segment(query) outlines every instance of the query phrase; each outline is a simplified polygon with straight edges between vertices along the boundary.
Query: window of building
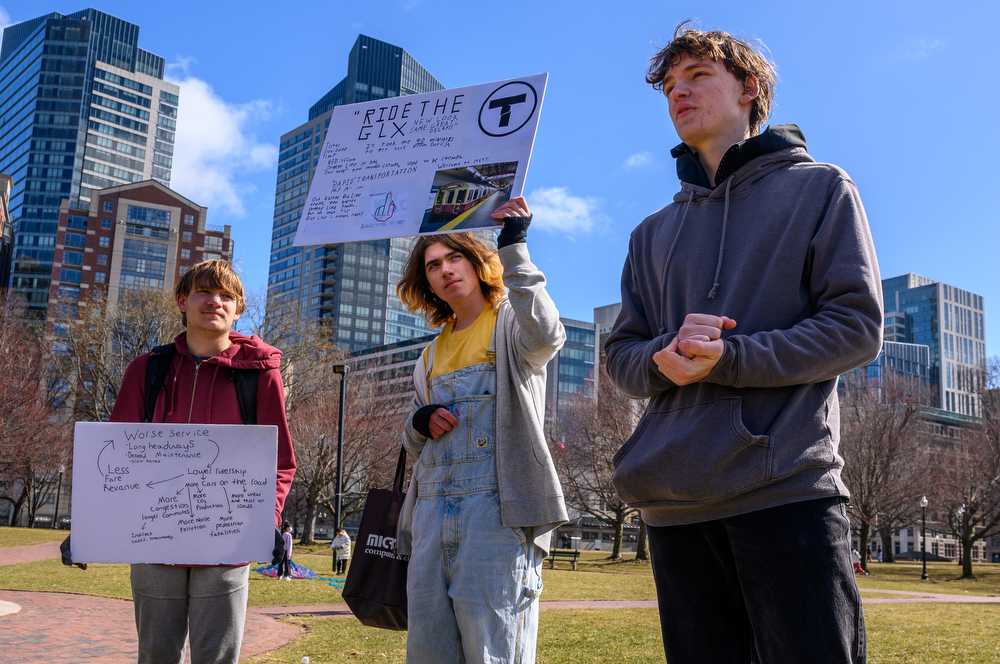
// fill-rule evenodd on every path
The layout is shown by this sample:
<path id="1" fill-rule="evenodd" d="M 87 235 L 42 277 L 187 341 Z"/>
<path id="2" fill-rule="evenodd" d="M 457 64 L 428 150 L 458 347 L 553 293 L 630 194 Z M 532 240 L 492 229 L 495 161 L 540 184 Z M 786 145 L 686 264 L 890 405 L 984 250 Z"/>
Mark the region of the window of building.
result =
<path id="1" fill-rule="evenodd" d="M 184 224 L 189 226 L 194 225 L 194 215 L 192 214 L 185 214 L 184 217 Z"/>
<path id="2" fill-rule="evenodd" d="M 98 265 L 102 266 L 106 266 L 108 263 L 108 258 L 107 254 L 98 254 L 96 258 Z"/>
<path id="3" fill-rule="evenodd" d="M 110 218 L 101 218 L 101 228 L 105 230 L 110 230 L 113 226 L 113 220 Z"/>
<path id="4" fill-rule="evenodd" d="M 189 231 L 183 231 L 182 234 L 182 241 L 187 242 L 191 242 L 192 238 L 192 233 Z"/>
<path id="5" fill-rule="evenodd" d="M 64 237 L 64 242 L 65 246 L 79 248 L 85 247 L 86 243 L 86 238 L 84 235 L 76 233 L 66 233 Z"/>
<path id="6" fill-rule="evenodd" d="M 81 270 L 63 267 L 60 272 L 60 281 L 78 284 L 81 282 Z"/>
<path id="7" fill-rule="evenodd" d="M 114 202 L 112 201 L 104 201 L 103 204 L 103 210 L 107 212 L 112 212 L 114 209 Z"/>
<path id="8" fill-rule="evenodd" d="M 216 236 L 206 236 L 204 246 L 206 250 L 217 251 L 221 252 L 223 249 L 223 238 Z"/>
<path id="9" fill-rule="evenodd" d="M 103 284 L 106 280 L 106 272 L 94 272 L 94 279 L 95 283 Z"/>
<path id="10" fill-rule="evenodd" d="M 104 236 L 99 238 L 99 247 L 106 248 L 110 247 L 110 237 Z"/>
<path id="11" fill-rule="evenodd" d="M 182 259 L 190 259 L 191 255 L 191 253 L 190 249 L 186 248 L 182 248 L 180 251 L 180 255 Z"/>

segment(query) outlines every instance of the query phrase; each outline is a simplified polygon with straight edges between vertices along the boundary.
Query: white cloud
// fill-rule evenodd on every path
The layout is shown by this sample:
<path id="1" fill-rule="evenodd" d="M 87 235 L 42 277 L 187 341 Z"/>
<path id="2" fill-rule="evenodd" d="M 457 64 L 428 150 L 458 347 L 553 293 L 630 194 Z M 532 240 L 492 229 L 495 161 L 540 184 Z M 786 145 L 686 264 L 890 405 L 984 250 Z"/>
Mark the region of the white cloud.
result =
<path id="1" fill-rule="evenodd" d="M 270 169 L 277 160 L 278 149 L 276 145 L 258 141 L 253 132 L 254 125 L 268 118 L 273 107 L 270 101 L 259 99 L 244 103 L 232 103 L 222 99 L 208 83 L 190 74 L 190 69 L 194 61 L 189 58 L 180 58 L 168 66 L 168 79 L 180 87 L 180 97 L 171 184 L 173 188 L 198 203 L 211 208 L 216 207 L 236 216 L 246 214 L 242 198 L 256 188 L 243 178 L 250 173 Z"/>
<path id="2" fill-rule="evenodd" d="M 910 39 L 899 47 L 895 54 L 895 59 L 907 62 L 920 62 L 926 60 L 939 50 L 945 46 L 945 41 L 936 38 L 918 37 Z"/>
<path id="3" fill-rule="evenodd" d="M 600 201 L 595 198 L 575 196 L 564 186 L 538 188 L 531 192 L 527 199 L 533 215 L 533 225 L 543 230 L 558 232 L 585 233 L 592 231 L 605 220 L 605 216 L 600 210 Z"/>
<path id="4" fill-rule="evenodd" d="M 653 155 L 649 152 L 644 151 L 630 154 L 623 164 L 626 169 L 635 169 L 647 166 L 653 163 Z"/>

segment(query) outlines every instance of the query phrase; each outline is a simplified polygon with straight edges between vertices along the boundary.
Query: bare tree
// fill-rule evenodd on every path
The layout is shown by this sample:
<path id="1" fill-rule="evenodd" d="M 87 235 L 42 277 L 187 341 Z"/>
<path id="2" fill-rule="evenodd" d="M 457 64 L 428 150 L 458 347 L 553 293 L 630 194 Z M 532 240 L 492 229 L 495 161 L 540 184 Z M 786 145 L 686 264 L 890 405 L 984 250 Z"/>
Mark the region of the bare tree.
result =
<path id="1" fill-rule="evenodd" d="M 918 434 L 921 410 L 928 402 L 928 393 L 920 383 L 886 369 L 878 382 L 856 377 L 845 380 L 845 397 L 841 403 L 841 437 L 840 450 L 845 462 L 842 476 L 851 493 L 849 511 L 852 518 L 859 526 L 861 563 L 867 569 L 869 556 L 868 543 L 876 524 L 881 532 L 890 534 L 888 543 L 883 540 L 884 561 L 892 561 L 891 529 L 896 525 L 907 522 L 913 514 L 921 489 L 920 477 L 924 467 Z"/>
<path id="2" fill-rule="evenodd" d="M 621 559 L 625 524 L 638 512 L 619 498 L 612 481 L 614 468 L 612 461 L 615 454 L 633 432 L 636 418 L 637 403 L 618 389 L 607 376 L 602 366 L 596 403 L 590 396 L 580 396 L 570 404 L 561 423 L 562 441 L 553 444 L 553 456 L 562 484 L 566 501 L 575 511 L 592 516 L 614 528 L 611 559 Z"/>
<path id="3" fill-rule="evenodd" d="M 27 317 L 25 310 L 11 301 L 0 298 L 0 381 L 0 500 L 12 506 L 12 523 L 19 523 L 22 511 L 26 509 L 28 525 L 32 525 L 38 509 L 48 501 L 60 465 L 68 462 L 68 429 L 55 421 L 53 403 L 48 389 L 47 368 L 49 360 L 41 321 Z"/>
<path id="4" fill-rule="evenodd" d="M 56 335 L 55 346 L 59 369 L 68 401 L 72 403 L 74 420 L 106 421 L 112 411 L 126 368 L 132 360 L 156 346 L 170 342 L 182 329 L 180 317 L 172 295 L 159 290 L 138 290 L 121 297 L 116 305 L 111 306 L 99 295 L 81 301 L 78 306 L 79 312 L 77 318 L 65 322 L 66 328 Z"/>
<path id="5" fill-rule="evenodd" d="M 941 478 L 938 495 L 947 515 L 946 522 L 950 531 L 959 541 L 961 546 L 962 578 L 973 578 L 972 549 L 974 544 L 1000 534 L 1000 360 L 992 357 L 979 384 L 981 415 L 975 426 L 964 431 L 951 452 L 951 463 L 941 464 Z"/>

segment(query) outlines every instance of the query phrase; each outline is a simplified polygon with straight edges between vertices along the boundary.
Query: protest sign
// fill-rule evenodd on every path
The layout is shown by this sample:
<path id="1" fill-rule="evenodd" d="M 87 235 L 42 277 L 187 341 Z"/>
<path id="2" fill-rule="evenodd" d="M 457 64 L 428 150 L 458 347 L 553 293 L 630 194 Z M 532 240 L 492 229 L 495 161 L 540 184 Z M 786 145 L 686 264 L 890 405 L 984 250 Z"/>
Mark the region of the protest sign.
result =
<path id="1" fill-rule="evenodd" d="M 75 425 L 74 443 L 71 540 L 74 562 L 113 562 L 195 564 L 227 564 L 270 559 L 273 545 L 277 440 L 277 426 L 178 424 L 101 423 L 80 422 Z"/>
<path id="2" fill-rule="evenodd" d="M 294 245 L 325 244 L 470 230 L 498 225 L 488 215 L 505 201 L 522 193 L 547 79 L 546 73 L 512 80 L 335 107 L 297 229 Z"/>

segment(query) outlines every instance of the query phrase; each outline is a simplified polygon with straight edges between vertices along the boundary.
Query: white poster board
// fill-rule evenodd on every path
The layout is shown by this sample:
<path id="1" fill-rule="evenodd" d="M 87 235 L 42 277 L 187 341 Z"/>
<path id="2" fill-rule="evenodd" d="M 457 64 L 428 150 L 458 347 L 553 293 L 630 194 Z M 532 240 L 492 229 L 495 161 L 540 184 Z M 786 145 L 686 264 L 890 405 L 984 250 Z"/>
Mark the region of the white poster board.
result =
<path id="1" fill-rule="evenodd" d="M 546 86 L 547 73 L 504 81 L 335 107 L 297 229 L 295 246 L 369 240 L 433 233 L 459 232 L 498 225 L 488 215 L 500 204 L 522 193 Z"/>
<path id="2" fill-rule="evenodd" d="M 274 537 L 274 518 L 277 451 L 277 426 L 113 423 L 80 422 L 75 425 L 73 471 L 71 546 L 74 562 L 115 562 L 193 564 L 221 564 L 271 560 Z"/>

